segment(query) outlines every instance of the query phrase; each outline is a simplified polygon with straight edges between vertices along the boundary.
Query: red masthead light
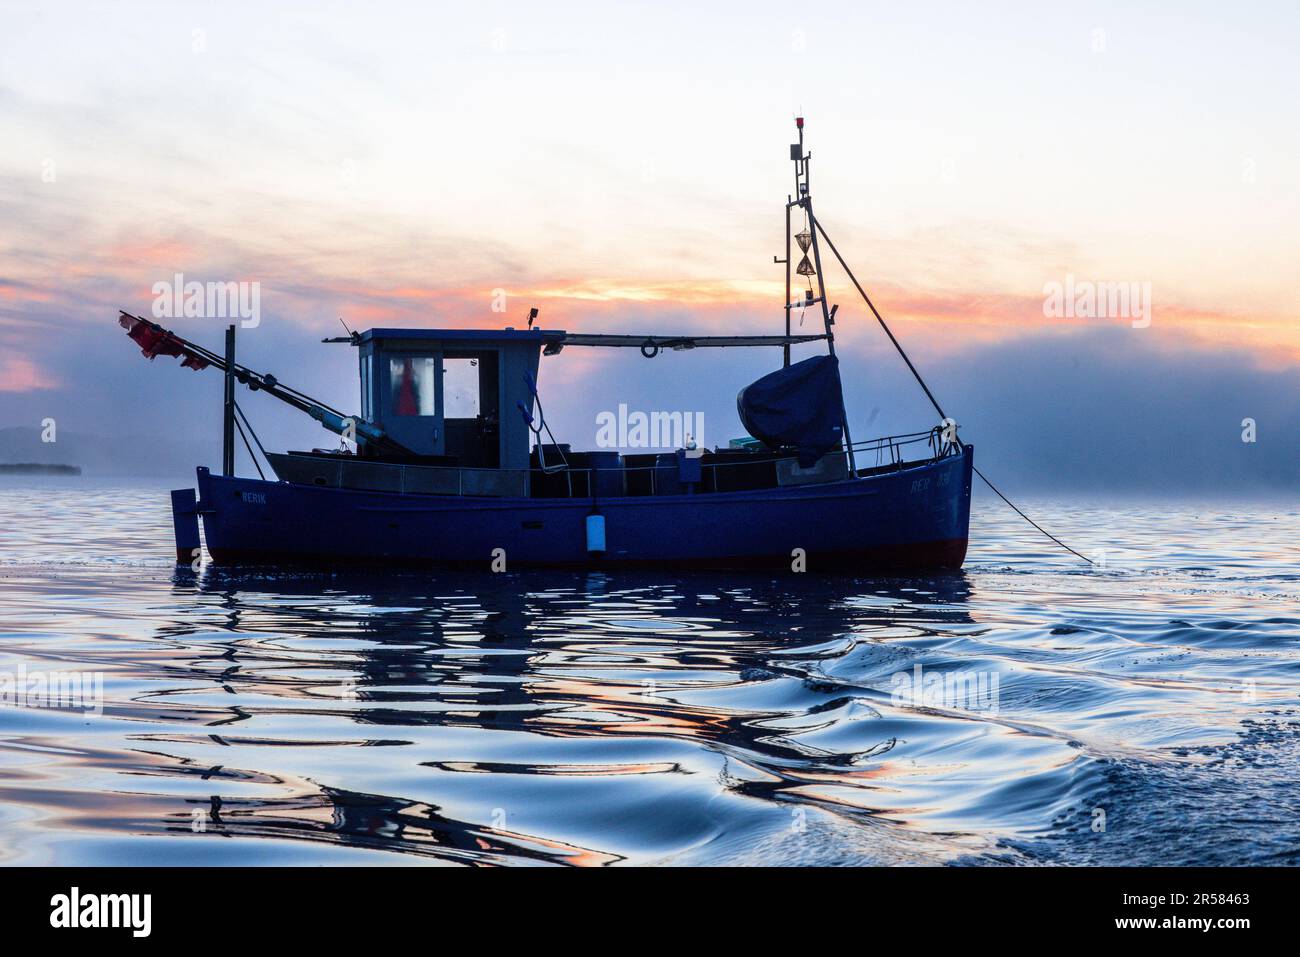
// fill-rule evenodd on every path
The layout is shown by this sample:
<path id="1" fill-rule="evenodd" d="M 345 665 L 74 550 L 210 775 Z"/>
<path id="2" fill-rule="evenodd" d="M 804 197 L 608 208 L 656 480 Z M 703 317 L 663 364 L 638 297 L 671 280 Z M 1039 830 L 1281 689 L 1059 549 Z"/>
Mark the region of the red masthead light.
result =
<path id="1" fill-rule="evenodd" d="M 797 128 L 802 129 L 804 125 L 804 119 L 801 115 L 796 118 L 796 124 Z"/>

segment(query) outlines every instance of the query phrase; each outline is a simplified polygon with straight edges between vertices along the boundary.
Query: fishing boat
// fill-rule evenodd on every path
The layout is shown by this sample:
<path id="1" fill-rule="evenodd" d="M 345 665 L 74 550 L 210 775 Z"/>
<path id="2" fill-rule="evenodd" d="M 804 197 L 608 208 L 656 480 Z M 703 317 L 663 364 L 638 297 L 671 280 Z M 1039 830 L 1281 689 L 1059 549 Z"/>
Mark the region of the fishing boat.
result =
<path id="1" fill-rule="evenodd" d="M 761 567 L 799 571 L 961 568 L 967 549 L 974 448 L 958 440 L 952 420 L 917 432 L 854 442 L 844 401 L 834 334 L 837 306 L 828 304 L 822 266 L 822 241 L 849 270 L 814 214 L 802 118 L 791 152 L 795 190 L 786 200 L 785 273 L 784 334 L 720 336 L 580 333 L 534 327 L 538 312 L 532 309 L 525 329 L 377 328 L 324 340 L 357 349 L 361 412 L 351 416 L 235 361 L 235 326 L 227 327 L 224 354 L 209 350 L 141 317 L 122 312 L 118 320 L 147 356 L 177 355 L 188 368 L 216 367 L 225 373 L 223 455 L 221 474 L 198 467 L 196 487 L 171 492 L 178 563 L 198 561 L 203 544 L 215 565 L 384 563 L 402 566 L 448 565 L 500 570 L 522 567 Z M 581 451 L 557 442 L 545 421 L 538 382 L 543 359 L 568 348 L 633 348 L 648 358 L 715 348 L 779 348 L 781 366 L 738 391 L 737 410 L 748 436 L 725 447 L 705 449 L 689 441 L 675 450 L 637 454 L 609 448 Z M 237 384 L 290 404 L 345 440 L 338 449 L 266 452 L 235 397 Z M 820 312 L 823 331 L 799 335 L 790 328 L 794 310 Z M 241 437 L 259 476 L 235 475 L 236 434 Z M 792 362 L 792 346 L 820 343 L 825 353 Z M 850 278 L 897 346 L 875 307 L 849 271 Z M 796 275 L 808 288 L 792 295 Z M 792 240 L 802 258 L 793 265 Z"/>

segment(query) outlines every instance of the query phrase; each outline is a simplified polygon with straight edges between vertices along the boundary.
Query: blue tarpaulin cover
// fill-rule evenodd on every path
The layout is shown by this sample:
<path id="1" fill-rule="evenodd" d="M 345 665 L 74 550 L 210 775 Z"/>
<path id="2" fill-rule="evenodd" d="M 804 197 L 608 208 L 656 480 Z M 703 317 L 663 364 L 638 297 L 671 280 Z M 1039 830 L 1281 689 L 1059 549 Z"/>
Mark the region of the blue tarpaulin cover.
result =
<path id="1" fill-rule="evenodd" d="M 793 447 L 797 449 L 800 467 L 810 467 L 824 454 L 840 445 L 842 428 L 842 403 L 841 384 L 836 356 L 822 355 L 803 360 L 764 376 L 741 390 L 737 398 L 739 418 L 748 432 L 770 448 Z"/>

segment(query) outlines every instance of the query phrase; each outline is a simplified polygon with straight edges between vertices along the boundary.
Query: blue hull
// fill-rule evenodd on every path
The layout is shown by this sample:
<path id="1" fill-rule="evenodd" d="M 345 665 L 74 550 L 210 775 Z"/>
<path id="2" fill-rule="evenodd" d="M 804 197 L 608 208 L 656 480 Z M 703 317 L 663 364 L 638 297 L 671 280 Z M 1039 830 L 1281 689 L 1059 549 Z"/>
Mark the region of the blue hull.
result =
<path id="1" fill-rule="evenodd" d="M 382 563 L 404 566 L 451 565 L 490 568 L 495 549 L 504 549 L 507 567 L 765 567 L 791 569 L 795 549 L 804 549 L 807 570 L 960 569 L 967 547 L 973 454 L 969 446 L 960 454 L 891 472 L 826 484 L 721 493 L 603 498 L 594 505 L 605 519 L 606 552 L 596 557 L 587 553 L 586 520 L 593 510 L 592 499 L 479 498 L 361 491 L 217 476 L 198 469 L 199 507 L 209 554 L 216 565 Z"/>

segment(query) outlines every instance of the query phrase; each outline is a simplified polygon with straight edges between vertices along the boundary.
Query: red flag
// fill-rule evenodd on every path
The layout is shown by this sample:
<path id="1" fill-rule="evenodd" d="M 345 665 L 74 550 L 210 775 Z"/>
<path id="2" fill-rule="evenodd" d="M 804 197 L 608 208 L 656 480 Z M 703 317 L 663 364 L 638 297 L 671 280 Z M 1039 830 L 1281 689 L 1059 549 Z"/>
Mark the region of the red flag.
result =
<path id="1" fill-rule="evenodd" d="M 159 355 L 170 356 L 181 356 L 185 354 L 184 348 L 172 333 L 164 331 L 150 351 L 146 353 L 151 359 Z"/>
<path id="2" fill-rule="evenodd" d="M 140 346 L 143 354 L 147 357 L 152 358 L 154 354 L 153 350 L 157 344 L 165 335 L 164 331 L 143 320 L 133 319 L 124 316 L 120 322 L 127 330 L 128 336 Z"/>
<path id="3" fill-rule="evenodd" d="M 182 366 L 196 370 L 206 368 L 210 363 L 188 349 L 170 332 L 145 320 L 123 314 L 119 317 L 119 323 L 127 332 L 128 336 L 140 346 L 143 355 L 152 360 L 158 355 L 183 357 Z"/>

